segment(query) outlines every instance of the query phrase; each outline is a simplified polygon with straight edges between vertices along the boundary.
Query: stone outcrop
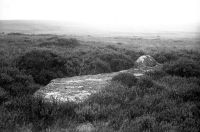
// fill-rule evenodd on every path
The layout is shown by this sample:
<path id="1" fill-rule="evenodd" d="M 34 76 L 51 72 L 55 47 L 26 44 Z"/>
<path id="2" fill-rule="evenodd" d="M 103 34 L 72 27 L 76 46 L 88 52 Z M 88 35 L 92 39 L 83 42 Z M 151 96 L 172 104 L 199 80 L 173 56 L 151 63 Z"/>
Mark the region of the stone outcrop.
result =
<path id="1" fill-rule="evenodd" d="M 81 125 L 77 126 L 76 131 L 79 132 L 95 132 L 95 128 L 91 123 L 87 123 L 85 124 L 79 124 Z"/>
<path id="2" fill-rule="evenodd" d="M 89 75 L 79 76 L 64 78 L 60 78 L 52 80 L 48 85 L 39 89 L 35 94 L 35 96 L 41 96 L 46 99 L 49 100 L 55 99 L 60 101 L 63 102 L 70 101 L 77 102 L 81 102 L 88 98 L 90 95 L 97 92 L 103 88 L 111 81 L 112 77 L 120 73 L 125 72 L 134 74 L 136 77 L 140 77 L 141 76 L 146 72 L 153 69 L 152 68 L 152 67 L 144 69 L 136 68 L 134 68 L 130 69 L 112 73 L 108 73 L 93 75 Z M 140 57 L 139 60 L 141 60 L 144 59 L 143 63 L 146 60 L 145 57 L 142 57 L 142 59 Z M 147 59 L 154 61 L 155 60 L 150 57 Z M 152 64 L 147 64 L 153 66 L 153 63 L 152 61 Z M 140 61 L 137 62 L 140 64 Z"/>
<path id="3" fill-rule="evenodd" d="M 142 55 L 144 56 L 140 56 L 136 61 L 135 64 L 136 66 L 141 68 L 142 67 L 153 67 L 157 65 L 158 65 L 158 63 L 154 58 L 149 55 Z"/>

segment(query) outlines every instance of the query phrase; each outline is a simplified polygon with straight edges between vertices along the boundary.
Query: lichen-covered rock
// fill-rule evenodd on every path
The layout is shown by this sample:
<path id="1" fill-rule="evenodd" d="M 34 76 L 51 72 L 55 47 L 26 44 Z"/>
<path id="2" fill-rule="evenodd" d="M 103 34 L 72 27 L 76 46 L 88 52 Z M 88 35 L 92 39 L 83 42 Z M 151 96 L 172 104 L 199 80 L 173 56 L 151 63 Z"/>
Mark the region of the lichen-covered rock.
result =
<path id="1" fill-rule="evenodd" d="M 154 58 L 149 55 L 144 55 L 142 56 L 141 56 L 136 60 L 135 65 L 140 68 L 141 67 L 153 67 L 157 65 L 158 63 Z"/>
<path id="2" fill-rule="evenodd" d="M 77 132 L 94 132 L 95 131 L 95 127 L 90 123 L 86 123 L 88 124 L 83 124 L 79 125 L 76 129 Z"/>
<path id="3" fill-rule="evenodd" d="M 39 89 L 35 94 L 35 96 L 41 96 L 45 99 L 50 101 L 56 99 L 57 101 L 66 102 L 68 101 L 73 102 L 81 102 L 85 100 L 92 94 L 96 93 L 107 85 L 108 85 L 112 78 L 118 74 L 123 73 L 130 73 L 137 77 L 143 76 L 145 72 L 151 71 L 155 69 L 157 69 L 157 67 L 153 67 L 158 64 L 151 56 L 145 55 L 147 56 L 141 56 L 135 63 L 139 66 L 136 68 L 134 68 L 117 72 L 100 74 L 95 75 L 91 75 L 77 76 L 65 78 L 60 78 L 52 80 L 48 85 Z"/>
<path id="4" fill-rule="evenodd" d="M 128 70 L 120 71 L 118 72 L 108 73 L 93 75 L 89 75 L 79 76 L 64 78 L 60 78 L 52 80 L 47 86 L 40 88 L 37 92 L 36 90 L 35 96 L 41 96 L 45 99 L 50 100 L 55 100 L 55 99 L 62 102 L 68 102 L 66 101 L 75 102 L 81 102 L 88 98 L 90 95 L 97 92 L 106 86 L 111 80 L 113 76 L 115 76 L 120 73 L 127 72 L 134 74 L 137 77 L 142 76 L 143 72 L 137 70 L 139 69 L 130 69 Z"/>

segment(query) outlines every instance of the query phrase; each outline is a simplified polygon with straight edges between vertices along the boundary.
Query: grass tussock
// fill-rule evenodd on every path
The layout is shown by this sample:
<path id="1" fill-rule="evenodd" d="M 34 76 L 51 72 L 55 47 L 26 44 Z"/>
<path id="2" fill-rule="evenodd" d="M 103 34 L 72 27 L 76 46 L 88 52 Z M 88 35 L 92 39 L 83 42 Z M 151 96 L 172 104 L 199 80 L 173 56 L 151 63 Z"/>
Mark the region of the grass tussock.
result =
<path id="1" fill-rule="evenodd" d="M 190 59 L 181 58 L 181 59 L 176 60 L 178 61 L 173 61 L 169 63 L 166 63 L 163 68 L 163 70 L 167 73 L 171 75 L 174 75 L 184 77 L 198 77 L 199 79 L 200 75 L 200 63 L 194 61 Z"/>
<path id="2" fill-rule="evenodd" d="M 121 73 L 117 75 L 112 78 L 112 81 L 115 81 L 123 84 L 124 85 L 129 86 L 127 87 L 131 87 L 135 85 L 137 81 L 137 79 L 133 74 L 129 73 Z"/>

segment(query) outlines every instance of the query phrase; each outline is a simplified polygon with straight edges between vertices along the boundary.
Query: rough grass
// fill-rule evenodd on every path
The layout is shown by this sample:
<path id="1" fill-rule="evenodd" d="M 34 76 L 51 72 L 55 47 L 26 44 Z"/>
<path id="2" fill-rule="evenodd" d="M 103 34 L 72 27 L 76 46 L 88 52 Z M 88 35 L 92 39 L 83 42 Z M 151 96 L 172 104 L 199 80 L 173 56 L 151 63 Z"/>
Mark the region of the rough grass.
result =
<path id="1" fill-rule="evenodd" d="M 38 50 L 48 50 L 51 58 L 51 53 L 56 54 L 54 59 L 61 57 L 68 61 L 63 65 L 68 70 L 69 76 L 87 74 L 93 74 L 105 72 L 110 72 L 124 69 L 132 67 L 132 63 L 141 53 L 111 46 L 105 47 L 101 46 L 97 47 L 82 45 L 70 49 L 59 46 L 39 46 L 41 40 L 55 39 L 48 36 L 29 36 L 21 34 L 12 34 L 0 39 L 1 52 L 0 71 L 0 131 L 49 131 L 53 132 L 60 131 L 76 131 L 76 127 L 80 124 L 92 122 L 97 132 L 119 132 L 168 131 L 198 132 L 200 124 L 200 82 L 197 70 L 199 65 L 199 52 L 194 51 L 178 50 L 176 52 L 160 52 L 157 48 L 155 53 L 155 59 L 164 65 L 163 69 L 147 73 L 144 77 L 135 81 L 134 75 L 119 75 L 119 82 L 113 81 L 104 89 L 98 93 L 92 95 L 89 99 L 84 102 L 77 104 L 70 102 L 63 103 L 57 102 L 50 103 L 40 98 L 32 97 L 30 93 L 37 89 L 34 79 L 23 70 L 16 67 L 18 57 L 30 53 L 33 49 Z M 50 69 L 55 70 L 54 64 Z M 31 63 L 27 63 L 28 66 L 32 67 Z M 183 57 L 185 61 L 178 60 Z M 32 56 L 30 60 L 33 61 Z M 49 59 L 48 57 L 44 62 Z M 182 43 L 178 41 L 177 43 Z"/>
<path id="2" fill-rule="evenodd" d="M 104 131 L 108 130 L 113 132 L 117 130 L 124 132 L 125 131 L 170 131 L 174 130 L 179 131 L 197 131 L 199 130 L 198 126 L 200 122 L 198 112 L 199 114 L 199 80 L 195 78 L 190 78 L 174 77 L 167 75 L 156 81 L 150 79 L 152 78 L 145 77 L 138 80 L 137 85 L 130 88 L 120 83 L 113 82 L 100 92 L 93 95 L 87 100 L 85 102 L 78 104 L 70 103 L 61 103 L 57 102 L 51 103 L 46 102 L 42 99 L 30 97 L 25 97 L 15 98 L 6 103 L 1 106 L 1 124 L 4 129 L 9 129 L 18 127 L 18 129 L 22 129 L 23 125 L 30 127 L 29 129 L 38 131 L 48 129 L 52 131 L 59 128 L 59 130 L 64 129 L 75 131 L 76 126 L 81 123 L 90 122 L 95 125 L 95 128 L 99 131 Z M 14 123 L 15 127 L 11 127 Z M 5 120 L 8 122 L 5 124 Z"/>
<path id="3" fill-rule="evenodd" d="M 135 85 L 137 81 L 137 79 L 133 74 L 129 73 L 121 73 L 113 77 L 111 81 L 115 81 L 123 84 L 124 85 L 129 86 L 127 87 L 131 87 Z"/>
<path id="4" fill-rule="evenodd" d="M 163 70 L 167 73 L 171 75 L 174 75 L 184 77 L 198 77 L 199 79 L 200 75 L 200 63 L 196 62 L 191 59 L 179 58 L 181 59 L 176 60 L 178 61 L 173 61 L 169 63 L 167 63 L 163 66 Z"/>

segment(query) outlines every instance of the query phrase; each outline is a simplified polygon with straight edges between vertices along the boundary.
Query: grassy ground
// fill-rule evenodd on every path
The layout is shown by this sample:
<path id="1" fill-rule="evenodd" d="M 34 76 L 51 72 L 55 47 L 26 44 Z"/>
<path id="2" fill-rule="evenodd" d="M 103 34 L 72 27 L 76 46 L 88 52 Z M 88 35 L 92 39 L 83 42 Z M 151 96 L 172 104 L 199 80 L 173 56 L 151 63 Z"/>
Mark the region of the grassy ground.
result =
<path id="1" fill-rule="evenodd" d="M 193 39 L 183 39 L 143 38 L 103 38 L 91 38 L 91 36 L 83 37 L 75 37 L 71 40 L 71 36 L 41 35 L 9 34 L 0 34 L 0 97 L 0 130 L 3 131 L 63 131 L 77 131 L 77 126 L 86 123 L 91 123 L 95 127 L 95 131 L 102 132 L 134 132 L 150 131 L 154 132 L 169 131 L 198 132 L 200 124 L 200 88 L 200 77 L 200 63 L 199 40 Z M 164 64 L 163 68 L 156 71 L 147 73 L 143 78 L 137 79 L 133 76 L 129 75 L 120 75 L 124 77 L 115 77 L 110 85 L 106 86 L 102 91 L 93 95 L 85 101 L 79 104 L 70 102 L 62 103 L 57 102 L 49 103 L 40 98 L 35 98 L 31 96 L 40 86 L 48 84 L 50 80 L 60 77 L 69 77 L 77 75 L 82 75 L 113 72 L 128 69 L 134 66 L 134 62 L 139 56 L 147 53 L 151 55 L 160 63 Z M 129 78 L 124 81 L 123 78 Z"/>

